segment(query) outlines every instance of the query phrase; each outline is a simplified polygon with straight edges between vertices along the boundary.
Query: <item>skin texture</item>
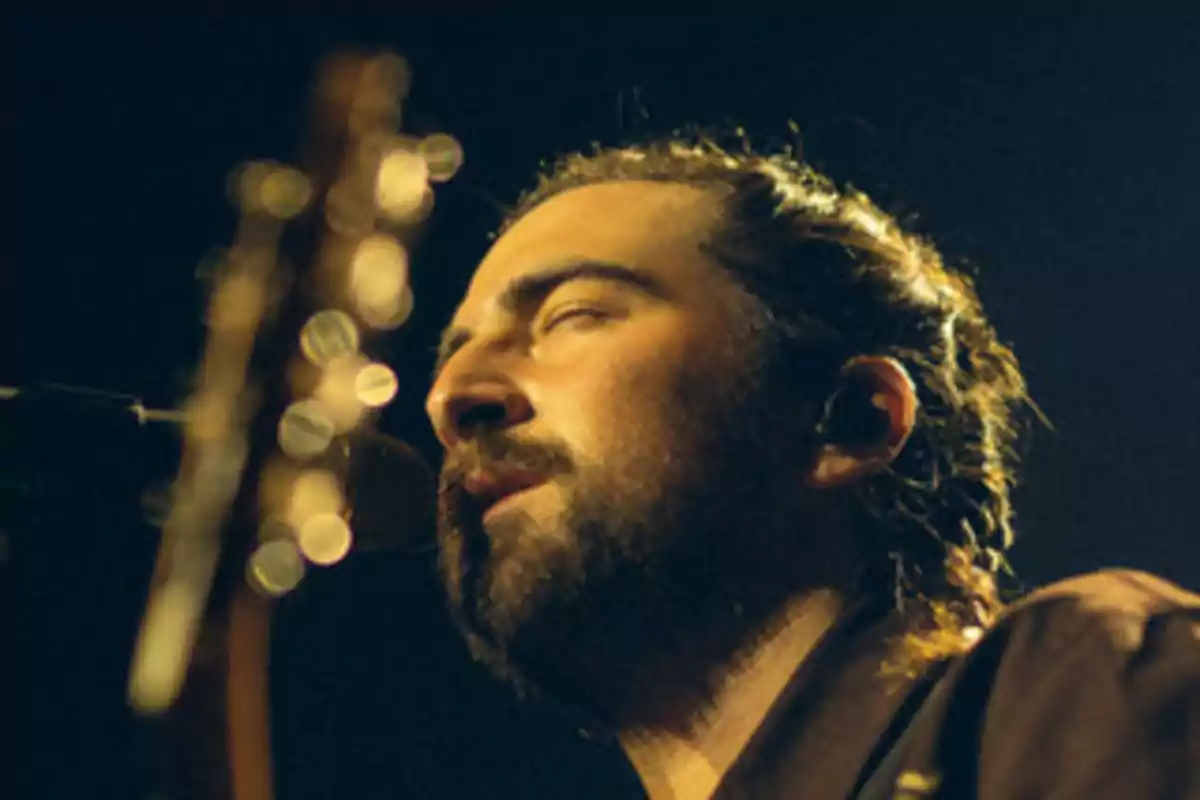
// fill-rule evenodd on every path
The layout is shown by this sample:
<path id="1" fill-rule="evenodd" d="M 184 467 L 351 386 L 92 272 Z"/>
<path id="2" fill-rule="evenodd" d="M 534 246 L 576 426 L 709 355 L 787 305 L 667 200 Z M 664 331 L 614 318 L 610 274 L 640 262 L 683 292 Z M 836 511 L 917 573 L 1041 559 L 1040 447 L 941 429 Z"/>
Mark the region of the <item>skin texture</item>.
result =
<path id="1" fill-rule="evenodd" d="M 854 540 L 845 523 L 846 486 L 890 462 L 911 429 L 914 401 L 903 369 L 886 359 L 863 358 L 850 369 L 878 390 L 875 403 L 893 421 L 885 440 L 850 452 L 812 438 L 813 423 L 826 398 L 804 396 L 802 375 L 788 391 L 764 384 L 764 357 L 750 313 L 753 303 L 701 247 L 721 220 L 720 197 L 680 184 L 629 181 L 598 184 L 566 191 L 537 206 L 499 238 L 478 268 L 452 322 L 471 337 L 445 362 L 428 396 L 427 411 L 446 452 L 439 488 L 439 566 L 452 613 L 473 655 L 520 691 L 555 703 L 595 730 L 617 733 L 649 757 L 630 756 L 645 778 L 652 765 L 670 763 L 679 743 L 692 744 L 688 760 L 711 764 L 710 786 L 750 732 L 725 724 L 717 759 L 711 734 L 733 675 L 757 675 L 759 703 L 762 715 L 780 679 L 802 658 L 814 624 L 801 622 L 806 598 L 819 597 L 826 628 L 839 605 L 829 600 L 853 573 Z M 652 292 L 596 279 L 570 280 L 513 312 L 500 310 L 496 299 L 513 280 L 581 261 L 622 265 L 654 280 Z M 477 470 L 528 470 L 548 478 L 482 519 L 480 506 L 463 488 L 467 474 Z M 655 796 L 703 796 L 671 781 L 658 791 Z"/>

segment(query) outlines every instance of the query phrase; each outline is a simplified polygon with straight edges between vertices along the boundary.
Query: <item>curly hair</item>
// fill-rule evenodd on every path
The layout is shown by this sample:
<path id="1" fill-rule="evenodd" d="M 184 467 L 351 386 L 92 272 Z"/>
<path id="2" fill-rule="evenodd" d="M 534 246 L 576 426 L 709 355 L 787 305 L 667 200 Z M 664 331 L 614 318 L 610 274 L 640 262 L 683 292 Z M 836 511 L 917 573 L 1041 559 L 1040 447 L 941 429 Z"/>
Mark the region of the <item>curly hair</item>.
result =
<path id="1" fill-rule="evenodd" d="M 996 578 L 1008 566 L 1003 554 L 1013 541 L 1011 490 L 1015 484 L 1019 412 L 1027 406 L 1036 412 L 1012 349 L 998 340 L 969 276 L 947 265 L 933 243 L 909 231 L 852 186 L 842 190 L 786 149 L 774 155 L 757 155 L 743 135 L 740 152 L 722 148 L 712 136 L 680 134 L 623 148 L 594 145 L 592 153 L 569 153 L 544 166 L 536 186 L 522 195 L 500 228 L 501 233 L 544 200 L 571 188 L 619 179 L 678 182 L 718 193 L 723 203 L 722 225 L 704 246 L 761 306 L 759 327 L 775 345 L 775 368 L 804 369 L 807 383 L 835 387 L 838 369 L 850 357 L 866 353 L 893 357 L 905 366 L 916 384 L 919 408 L 913 435 L 888 470 L 856 485 L 858 512 L 874 547 L 858 589 L 880 596 L 912 614 L 900 658 L 885 665 L 885 671 L 913 675 L 930 662 L 967 650 L 1003 609 Z"/>

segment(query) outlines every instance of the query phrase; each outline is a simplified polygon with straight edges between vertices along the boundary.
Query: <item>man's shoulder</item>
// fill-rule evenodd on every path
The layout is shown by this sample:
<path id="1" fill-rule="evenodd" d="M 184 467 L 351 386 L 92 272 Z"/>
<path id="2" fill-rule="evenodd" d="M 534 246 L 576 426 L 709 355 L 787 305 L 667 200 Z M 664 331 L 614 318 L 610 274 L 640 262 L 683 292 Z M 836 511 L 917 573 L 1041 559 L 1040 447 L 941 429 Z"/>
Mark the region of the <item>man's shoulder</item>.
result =
<path id="1" fill-rule="evenodd" d="M 1130 569 L 1103 569 L 1066 578 L 1033 590 L 1010 606 L 1009 614 L 1029 613 L 1033 609 L 1044 611 L 1052 607 L 1068 607 L 1075 613 L 1086 616 L 1129 615 L 1146 617 L 1178 610 L 1200 608 L 1200 595 L 1191 592 L 1170 581 L 1147 572 Z"/>
<path id="2" fill-rule="evenodd" d="M 1009 605 L 1001 619 L 978 646 L 976 655 L 993 665 L 1000 683 L 1027 687 L 1031 681 L 1072 680 L 1073 669 L 1084 669 L 1090 674 L 1125 671 L 1134 663 L 1143 664 L 1162 658 L 1194 660 L 1200 652 L 1200 596 L 1164 578 L 1139 570 L 1107 569 L 1073 576 L 1035 589 Z"/>
<path id="3" fill-rule="evenodd" d="M 1078 575 L 1036 589 L 1010 605 L 1001 619 L 947 675 L 946 689 L 913 761 L 921 769 L 962 783 L 947 796 L 1041 797 L 1052 796 L 1109 798 L 1178 796 L 1164 786 L 1200 788 L 1189 743 L 1196 741 L 1200 707 L 1200 596 L 1160 577 L 1140 571 L 1113 569 Z M 957 762 L 974 766 L 955 773 Z"/>

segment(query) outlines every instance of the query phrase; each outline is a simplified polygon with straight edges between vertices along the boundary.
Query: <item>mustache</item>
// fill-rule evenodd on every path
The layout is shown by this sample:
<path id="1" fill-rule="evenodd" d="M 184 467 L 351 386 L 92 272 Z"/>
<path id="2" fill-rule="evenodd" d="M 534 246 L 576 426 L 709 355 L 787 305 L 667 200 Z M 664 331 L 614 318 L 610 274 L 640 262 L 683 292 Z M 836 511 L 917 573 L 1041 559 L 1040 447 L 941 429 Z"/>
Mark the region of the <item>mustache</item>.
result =
<path id="1" fill-rule="evenodd" d="M 467 476 L 473 472 L 502 472 L 506 471 L 529 472 L 549 476 L 570 470 L 571 461 L 564 447 L 556 443 L 520 441 L 505 435 L 482 435 L 447 453 L 439 473 L 438 494 L 459 494 L 464 492 L 463 484 Z"/>

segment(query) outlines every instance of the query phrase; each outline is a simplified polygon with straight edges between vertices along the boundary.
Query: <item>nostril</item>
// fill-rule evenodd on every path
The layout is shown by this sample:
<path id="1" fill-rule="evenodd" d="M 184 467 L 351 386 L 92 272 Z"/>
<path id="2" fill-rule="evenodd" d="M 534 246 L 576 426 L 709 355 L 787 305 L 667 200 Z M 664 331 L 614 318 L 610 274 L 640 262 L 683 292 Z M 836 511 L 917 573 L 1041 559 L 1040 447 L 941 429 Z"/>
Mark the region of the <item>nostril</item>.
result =
<path id="1" fill-rule="evenodd" d="M 468 383 L 464 377 L 459 385 L 446 389 L 430 403 L 431 417 L 442 443 L 450 448 L 459 441 L 480 435 L 485 425 L 489 430 L 501 430 L 521 423 L 533 417 L 533 410 L 527 399 L 511 385 L 496 383 Z"/>

